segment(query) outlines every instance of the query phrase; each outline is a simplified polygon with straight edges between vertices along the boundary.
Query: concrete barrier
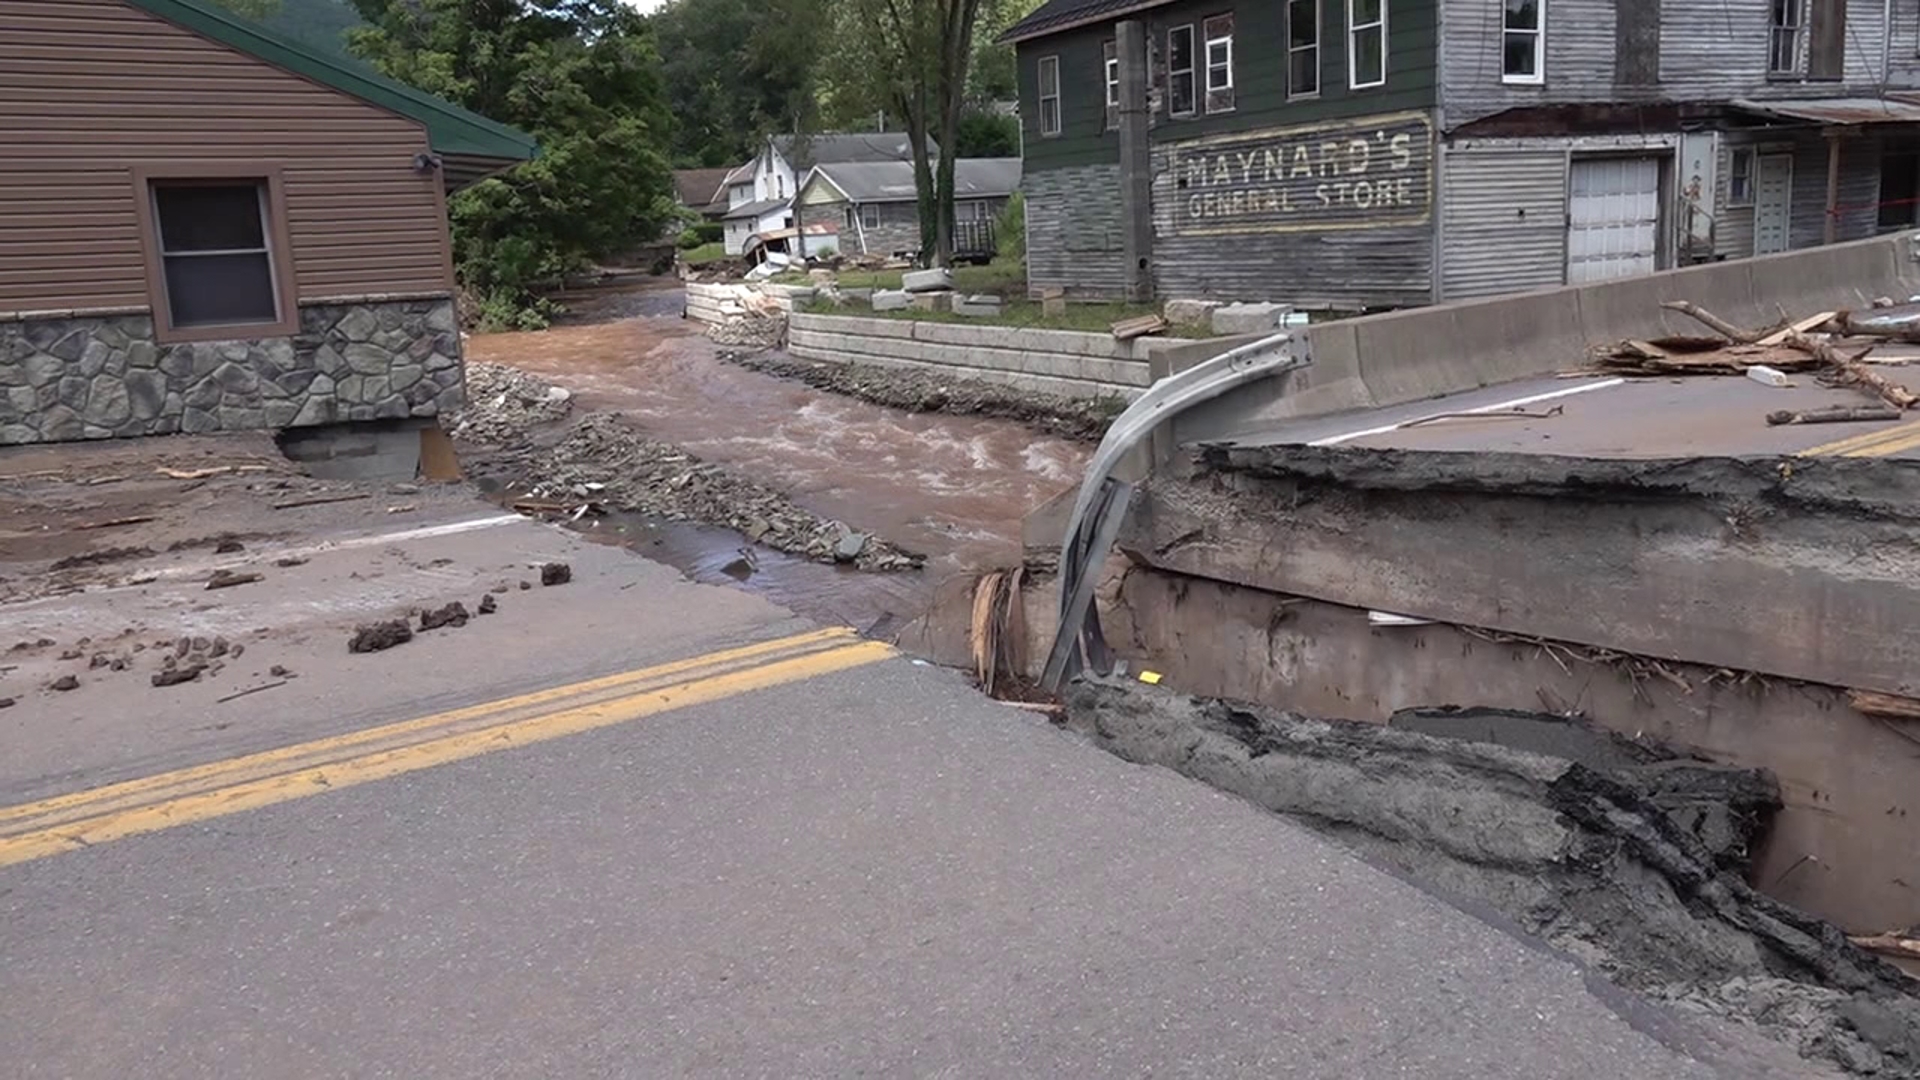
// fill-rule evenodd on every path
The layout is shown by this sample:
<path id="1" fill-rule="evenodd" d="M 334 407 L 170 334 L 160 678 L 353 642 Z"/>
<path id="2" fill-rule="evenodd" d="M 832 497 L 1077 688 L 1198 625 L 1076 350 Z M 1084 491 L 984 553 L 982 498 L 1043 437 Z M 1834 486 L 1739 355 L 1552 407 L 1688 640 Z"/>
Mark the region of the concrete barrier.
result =
<path id="1" fill-rule="evenodd" d="M 1781 309 L 1796 317 L 1828 310 L 1864 308 L 1878 295 L 1903 301 L 1920 291 L 1920 233 L 1906 232 L 1862 241 L 1667 271 L 1643 276 L 1428 307 L 1315 325 L 1303 330 L 1314 366 L 1251 385 L 1176 418 L 1173 438 L 1180 443 L 1230 441 L 1299 418 L 1398 404 L 1565 371 L 1582 365 L 1591 346 L 1627 339 L 1707 332 L 1697 322 L 1659 306 L 1666 301 L 1687 299 L 1740 325 L 1761 326 L 1777 321 Z"/>
<path id="2" fill-rule="evenodd" d="M 806 359 L 942 371 L 1043 392 L 1079 397 L 1137 396 L 1157 374 L 1170 368 L 1173 360 L 1155 357 L 1178 357 L 1185 363 L 1190 353 L 1211 347 L 1215 353 L 1229 346 L 1224 342 L 1159 339 L 1118 341 L 1105 334 L 988 325 L 833 315 L 799 312 L 789 317 L 789 349 L 793 355 Z"/>

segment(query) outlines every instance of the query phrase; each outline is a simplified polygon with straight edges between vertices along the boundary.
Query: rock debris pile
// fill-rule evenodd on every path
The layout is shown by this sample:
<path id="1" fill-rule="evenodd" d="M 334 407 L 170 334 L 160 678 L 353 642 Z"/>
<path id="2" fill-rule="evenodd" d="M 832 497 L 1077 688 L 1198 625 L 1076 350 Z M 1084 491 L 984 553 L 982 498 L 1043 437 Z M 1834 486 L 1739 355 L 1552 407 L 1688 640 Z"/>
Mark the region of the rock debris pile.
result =
<path id="1" fill-rule="evenodd" d="M 455 438 L 488 446 L 512 445 L 524 440 L 529 430 L 540 425 L 566 419 L 572 411 L 572 393 L 512 367 L 474 360 L 467 365 L 468 405 L 454 416 L 450 432 Z"/>
<path id="2" fill-rule="evenodd" d="M 1850 942 L 1837 927 L 1756 892 L 1745 880 L 1748 862 L 1779 802 L 1778 783 L 1770 773 L 1674 758 L 1558 717 L 1509 713 L 1479 718 L 1466 728 L 1502 734 L 1448 738 L 1447 717 L 1397 717 L 1387 726 L 1314 719 L 1111 681 L 1081 681 L 1065 691 L 1068 723 L 1127 761 L 1165 766 L 1283 814 L 1410 876 L 1491 907 L 1634 989 L 1691 1008 L 1734 1019 L 1861 1077 L 1920 1077 L 1920 996 L 1906 975 Z"/>
<path id="3" fill-rule="evenodd" d="M 818 561 L 850 564 L 864 570 L 891 571 L 919 568 L 925 557 L 800 508 L 782 494 L 678 448 L 644 438 L 617 414 L 597 413 L 585 417 L 556 446 L 530 454 L 526 466 L 533 496 L 540 498 L 563 496 L 606 502 L 626 510 L 675 521 L 685 521 L 734 529 L 756 543 Z"/>

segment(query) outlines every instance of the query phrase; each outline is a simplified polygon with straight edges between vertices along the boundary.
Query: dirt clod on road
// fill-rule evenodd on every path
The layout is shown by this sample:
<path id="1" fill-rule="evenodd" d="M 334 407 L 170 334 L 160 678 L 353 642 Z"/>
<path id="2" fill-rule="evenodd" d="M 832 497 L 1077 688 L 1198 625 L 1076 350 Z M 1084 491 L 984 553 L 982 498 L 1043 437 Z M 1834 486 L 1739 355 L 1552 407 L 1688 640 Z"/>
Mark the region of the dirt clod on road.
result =
<path id="1" fill-rule="evenodd" d="M 408 622 L 402 618 L 363 625 L 357 628 L 347 644 L 351 653 L 367 653 L 385 650 L 412 640 L 414 634 Z"/>
<path id="2" fill-rule="evenodd" d="M 421 612 L 420 617 L 420 627 L 422 631 L 439 629 L 445 627 L 464 627 L 469 620 L 470 614 L 464 604 L 459 601 L 453 601 L 437 609 Z"/>
<path id="3" fill-rule="evenodd" d="M 569 583 L 572 579 L 572 570 L 569 564 L 557 562 L 543 564 L 540 569 L 540 578 L 542 586 L 554 586 Z"/>

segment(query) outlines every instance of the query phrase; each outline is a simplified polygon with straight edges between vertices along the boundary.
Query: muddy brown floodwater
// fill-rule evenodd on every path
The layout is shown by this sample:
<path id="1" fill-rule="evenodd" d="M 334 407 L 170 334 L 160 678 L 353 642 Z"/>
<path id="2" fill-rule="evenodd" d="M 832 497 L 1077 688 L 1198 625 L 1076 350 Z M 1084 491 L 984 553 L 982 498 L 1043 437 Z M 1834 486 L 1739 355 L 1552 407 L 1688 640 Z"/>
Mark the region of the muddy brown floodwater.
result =
<path id="1" fill-rule="evenodd" d="M 738 562 L 744 539 L 727 530 L 655 526 L 636 519 L 607 520 L 597 529 L 705 581 L 733 580 L 812 617 L 879 629 L 911 618 L 925 609 L 940 581 L 1015 562 L 1020 556 L 1020 522 L 1028 511 L 1079 481 L 1092 447 L 1044 434 L 1014 421 L 936 414 L 912 414 L 818 391 L 799 383 L 753 372 L 721 360 L 696 323 L 682 319 L 682 292 L 673 280 L 566 296 L 574 315 L 547 331 L 477 335 L 467 343 L 468 358 L 518 367 L 573 390 L 578 411 L 612 410 L 624 413 L 643 431 L 785 492 L 800 505 L 929 556 L 925 570 L 898 574 L 858 574 L 758 549 L 753 573 L 744 575 Z"/>

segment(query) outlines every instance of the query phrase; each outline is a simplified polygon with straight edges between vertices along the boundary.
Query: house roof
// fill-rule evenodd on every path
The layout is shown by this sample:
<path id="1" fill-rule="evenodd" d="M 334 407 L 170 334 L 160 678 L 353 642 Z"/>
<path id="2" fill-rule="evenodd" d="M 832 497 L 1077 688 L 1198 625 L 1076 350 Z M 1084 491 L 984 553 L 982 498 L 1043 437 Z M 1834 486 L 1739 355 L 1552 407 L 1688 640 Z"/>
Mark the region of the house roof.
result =
<path id="1" fill-rule="evenodd" d="M 469 182 L 537 155 L 537 144 L 532 136 L 481 116 L 425 92 L 387 78 L 329 52 L 228 12 L 208 0 L 125 0 L 132 5 L 205 38 L 422 124 L 426 129 L 432 150 L 441 156 L 448 184 Z"/>
<path id="2" fill-rule="evenodd" d="M 995 39 L 998 44 L 1024 41 L 1078 26 L 1109 21 L 1123 15 L 1163 5 L 1173 0 L 1049 0 L 1030 14 L 1006 29 Z"/>
<path id="3" fill-rule="evenodd" d="M 724 195 L 722 188 L 731 170 L 723 168 L 675 170 L 673 174 L 677 197 L 683 205 L 693 208 L 705 208 Z"/>
<path id="4" fill-rule="evenodd" d="M 772 210 L 784 207 L 791 201 L 785 198 L 777 198 L 743 204 L 727 211 L 723 216 L 724 221 L 750 217 L 756 217 Z"/>
<path id="5" fill-rule="evenodd" d="M 911 162 L 912 152 L 906 133 L 829 133 L 805 135 L 779 135 L 771 137 L 772 144 L 796 170 L 802 171 L 817 165 L 871 162 Z M 938 155 L 938 145 L 929 139 L 928 147 L 930 154 Z"/>
<path id="6" fill-rule="evenodd" d="M 870 203 L 912 201 L 917 197 L 912 164 L 907 162 L 872 162 L 817 166 L 813 175 L 832 185 L 851 203 Z M 959 199 L 1006 197 L 1018 188 L 1023 165 L 1020 158 L 963 159 L 955 160 L 955 196 Z"/>

